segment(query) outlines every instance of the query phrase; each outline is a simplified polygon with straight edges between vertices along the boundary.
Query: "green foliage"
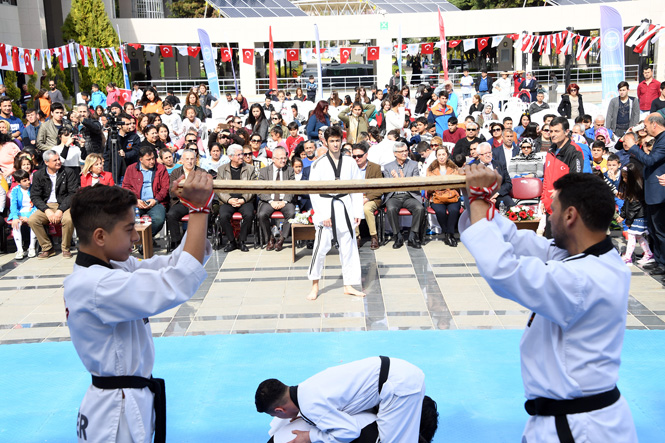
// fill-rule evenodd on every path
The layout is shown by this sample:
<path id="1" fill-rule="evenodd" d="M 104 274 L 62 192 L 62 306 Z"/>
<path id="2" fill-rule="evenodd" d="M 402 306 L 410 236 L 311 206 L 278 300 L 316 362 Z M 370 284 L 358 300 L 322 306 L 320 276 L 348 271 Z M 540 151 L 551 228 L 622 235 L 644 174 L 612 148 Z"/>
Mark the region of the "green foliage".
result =
<path id="1" fill-rule="evenodd" d="M 37 76 L 38 75 L 34 74 L 28 77 L 28 92 L 31 94 L 32 98 L 27 104 L 27 107 L 30 108 L 34 107 L 34 100 L 36 97 L 38 93 L 37 82 Z"/>
<path id="2" fill-rule="evenodd" d="M 511 8 L 521 8 L 524 4 L 524 0 L 448 0 L 448 1 L 462 10 L 479 9 Z M 526 0 L 526 7 L 537 6 L 544 6 L 545 2 L 542 0 Z"/>
<path id="3" fill-rule="evenodd" d="M 12 107 L 13 115 L 19 118 L 23 119 L 23 114 L 22 110 L 19 105 L 19 101 L 21 97 L 21 92 L 17 85 L 17 77 L 16 72 L 12 71 L 6 71 L 5 80 L 6 89 L 6 93 L 12 100 Z"/>
<path id="4" fill-rule="evenodd" d="M 202 18 L 206 14 L 206 18 L 219 17 L 219 15 L 215 9 L 208 5 L 207 14 L 206 13 L 206 4 L 205 0 L 176 0 L 167 2 L 168 7 L 171 11 L 171 18 Z"/>
<path id="5" fill-rule="evenodd" d="M 72 0 L 71 10 L 62 27 L 64 41 L 73 40 L 80 44 L 94 48 L 118 47 L 119 39 L 108 17 L 102 0 Z M 93 82 L 99 84 L 102 89 L 110 81 L 122 86 L 124 83 L 121 65 L 102 68 L 98 60 L 98 68 L 78 66 L 80 76 L 79 89 L 89 91 Z"/>
<path id="6" fill-rule="evenodd" d="M 41 84 L 41 87 L 48 90 L 48 84 L 50 80 L 54 80 L 56 84 L 57 89 L 60 90 L 65 100 L 69 100 L 71 96 L 70 90 L 68 86 L 68 77 L 67 73 L 60 70 L 57 64 L 57 59 L 52 68 L 48 68 L 43 71 L 43 80 Z"/>

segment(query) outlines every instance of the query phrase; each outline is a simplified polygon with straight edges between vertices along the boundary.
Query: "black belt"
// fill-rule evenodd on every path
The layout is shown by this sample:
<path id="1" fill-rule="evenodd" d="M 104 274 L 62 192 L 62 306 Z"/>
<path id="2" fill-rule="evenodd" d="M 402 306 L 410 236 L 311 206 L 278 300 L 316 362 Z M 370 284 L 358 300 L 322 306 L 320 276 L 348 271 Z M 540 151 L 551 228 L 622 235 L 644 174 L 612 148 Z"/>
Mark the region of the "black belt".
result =
<path id="1" fill-rule="evenodd" d="M 166 440 L 166 408 L 165 385 L 164 379 L 156 378 L 146 378 L 138 376 L 119 376 L 103 377 L 92 375 L 92 385 L 100 389 L 141 389 L 147 387 L 154 395 L 155 425 L 155 432 L 154 443 L 164 443 Z"/>
<path id="2" fill-rule="evenodd" d="M 390 362 L 389 357 L 383 356 L 379 356 L 381 362 L 378 383 L 378 392 L 380 396 L 383 386 L 387 380 L 389 374 Z M 379 410 L 379 404 L 372 409 L 372 413 L 378 414 Z"/>
<path id="3" fill-rule="evenodd" d="M 351 236 L 353 237 L 353 229 L 348 212 L 342 198 L 350 194 L 320 194 L 320 197 L 325 198 L 331 198 L 331 216 L 333 236 L 333 241 L 338 244 L 336 225 L 336 218 L 334 210 L 334 202 L 338 201 L 342 202 L 344 208 L 344 212 L 348 229 Z"/>
<path id="4" fill-rule="evenodd" d="M 573 399 L 561 400 L 556 400 L 542 397 L 526 401 L 525 408 L 529 415 L 548 416 L 554 416 L 557 434 L 561 443 L 574 443 L 574 441 L 566 415 L 571 414 L 585 413 L 605 408 L 615 403 L 620 397 L 620 393 L 616 385 L 613 389 L 602 393 L 590 396 Z"/>

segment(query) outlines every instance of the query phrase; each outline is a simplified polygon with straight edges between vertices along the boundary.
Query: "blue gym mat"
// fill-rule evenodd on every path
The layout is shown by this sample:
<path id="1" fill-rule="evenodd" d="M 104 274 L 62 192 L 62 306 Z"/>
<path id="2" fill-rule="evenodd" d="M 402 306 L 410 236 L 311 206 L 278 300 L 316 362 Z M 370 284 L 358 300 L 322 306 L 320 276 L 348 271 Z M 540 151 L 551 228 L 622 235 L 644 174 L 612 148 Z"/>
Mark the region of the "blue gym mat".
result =
<path id="1" fill-rule="evenodd" d="M 256 412 L 253 399 L 258 383 L 267 378 L 279 378 L 287 384 L 297 384 L 310 375 L 327 367 L 370 356 L 385 355 L 403 358 L 419 366 L 426 373 L 427 393 L 437 401 L 441 420 L 434 442 L 519 442 L 524 424 L 528 417 L 524 410 L 518 346 L 521 330 L 460 330 L 454 331 L 395 331 L 231 335 L 155 338 L 156 352 L 155 376 L 165 378 L 167 390 L 167 441 L 172 442 L 266 442 L 270 417 Z M 78 407 L 91 380 L 70 342 L 0 345 L 0 389 L 2 401 L 0 405 L 0 442 L 70 442 L 76 440 L 76 420 Z M 665 379 L 661 372 L 665 364 L 665 331 L 630 331 L 626 332 L 619 386 L 631 408 L 641 443 L 663 442 L 665 433 Z"/>

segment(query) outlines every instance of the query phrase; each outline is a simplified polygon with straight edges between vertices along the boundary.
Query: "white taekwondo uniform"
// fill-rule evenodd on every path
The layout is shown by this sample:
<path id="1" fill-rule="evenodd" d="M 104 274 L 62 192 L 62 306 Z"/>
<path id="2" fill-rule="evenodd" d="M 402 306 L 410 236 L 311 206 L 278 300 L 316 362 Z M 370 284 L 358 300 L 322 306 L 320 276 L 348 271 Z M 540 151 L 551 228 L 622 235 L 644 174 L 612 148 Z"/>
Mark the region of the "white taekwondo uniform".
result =
<path id="1" fill-rule="evenodd" d="M 86 369 L 94 376 L 108 377 L 127 376 L 151 377 L 154 361 L 154 345 L 148 318 L 183 303 L 193 296 L 207 275 L 203 265 L 191 255 L 183 250 L 186 241 L 185 237 L 180 245 L 170 256 L 156 256 L 147 260 L 140 261 L 133 257 L 123 262 L 112 261 L 110 265 L 90 255 L 79 252 L 73 272 L 64 282 L 64 297 L 72 343 Z M 80 406 L 77 426 L 78 442 L 151 442 L 155 426 L 154 393 L 149 389 L 99 389 L 91 384 Z M 212 253 L 211 245 L 207 241 L 205 262 Z"/>
<path id="2" fill-rule="evenodd" d="M 475 258 L 480 273 L 497 295 L 513 300 L 533 311 L 520 343 L 521 367 L 526 399 L 551 404 L 559 400 L 580 399 L 611 392 L 614 403 L 588 412 L 533 415 L 526 424 L 522 441 L 530 443 L 560 441 L 566 419 L 575 442 L 638 442 L 631 413 L 626 401 L 614 388 L 617 382 L 626 321 L 630 272 L 608 238 L 575 256 L 569 256 L 567 251 L 556 247 L 553 241 L 537 236 L 531 231 L 517 230 L 514 223 L 497 214 L 492 221 L 482 220 L 472 225 L 466 211 L 460 219 L 461 240 Z M 527 410 L 537 402 L 527 400 Z"/>
<path id="3" fill-rule="evenodd" d="M 339 249 L 344 285 L 361 285 L 361 272 L 359 256 L 355 234 L 354 218 L 364 218 L 362 192 L 351 194 L 309 194 L 314 211 L 313 222 L 316 228 L 316 234 L 312 259 L 308 274 L 309 280 L 320 280 L 326 255 L 330 249 L 333 240 L 337 240 Z M 331 162 L 331 157 L 327 154 L 312 163 L 309 177 L 309 181 L 322 180 L 343 180 L 360 179 L 358 166 L 350 156 L 340 155 L 340 170 L 336 172 Z M 323 220 L 333 219 L 333 227 L 323 227 Z"/>
<path id="4" fill-rule="evenodd" d="M 290 443 L 296 436 L 291 432 L 295 430 L 304 431 L 310 431 L 316 428 L 315 427 L 306 422 L 301 417 L 295 420 L 275 418 L 271 421 L 269 434 L 272 438 L 271 443 Z M 376 421 L 376 415 L 369 412 L 362 412 L 353 416 L 360 427 L 364 428 Z M 375 437 L 373 442 L 373 443 L 377 442 Z"/>
<path id="5" fill-rule="evenodd" d="M 419 438 L 420 420 L 425 389 L 424 374 L 419 368 L 408 362 L 397 358 L 391 358 L 388 375 L 380 393 L 378 388 L 381 363 L 380 357 L 371 357 L 327 369 L 309 378 L 296 387 L 290 387 L 291 398 L 299 409 L 303 419 L 316 427 L 310 430 L 310 439 L 312 443 L 328 443 L 349 442 L 358 437 L 366 423 L 360 421 L 356 414 L 378 408 L 376 420 L 381 443 L 417 443 Z"/>

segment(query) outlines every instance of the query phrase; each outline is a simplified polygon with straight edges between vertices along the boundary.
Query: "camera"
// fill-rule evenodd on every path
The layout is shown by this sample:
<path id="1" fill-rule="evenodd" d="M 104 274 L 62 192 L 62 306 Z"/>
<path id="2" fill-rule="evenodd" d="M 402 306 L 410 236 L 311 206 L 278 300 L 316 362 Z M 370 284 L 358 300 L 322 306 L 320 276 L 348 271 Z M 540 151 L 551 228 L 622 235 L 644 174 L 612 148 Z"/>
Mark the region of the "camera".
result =
<path id="1" fill-rule="evenodd" d="M 642 123 L 641 123 L 631 128 L 634 130 L 632 131 L 638 132 L 645 129 L 645 125 Z"/>

